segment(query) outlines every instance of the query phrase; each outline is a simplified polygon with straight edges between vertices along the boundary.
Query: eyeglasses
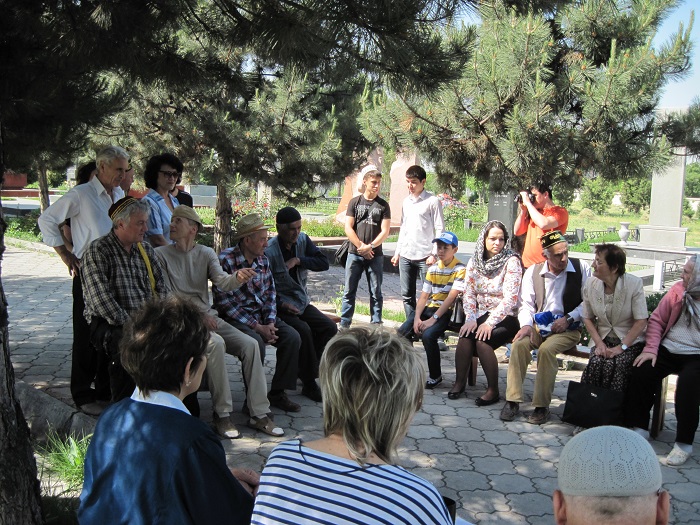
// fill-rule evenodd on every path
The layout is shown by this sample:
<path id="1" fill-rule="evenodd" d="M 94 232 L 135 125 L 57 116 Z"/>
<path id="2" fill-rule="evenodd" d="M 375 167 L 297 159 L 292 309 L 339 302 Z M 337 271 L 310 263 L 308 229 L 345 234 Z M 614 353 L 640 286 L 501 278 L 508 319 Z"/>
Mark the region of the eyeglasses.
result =
<path id="1" fill-rule="evenodd" d="M 159 170 L 159 173 L 163 174 L 166 178 L 177 178 L 179 174 L 177 171 L 167 171 Z"/>

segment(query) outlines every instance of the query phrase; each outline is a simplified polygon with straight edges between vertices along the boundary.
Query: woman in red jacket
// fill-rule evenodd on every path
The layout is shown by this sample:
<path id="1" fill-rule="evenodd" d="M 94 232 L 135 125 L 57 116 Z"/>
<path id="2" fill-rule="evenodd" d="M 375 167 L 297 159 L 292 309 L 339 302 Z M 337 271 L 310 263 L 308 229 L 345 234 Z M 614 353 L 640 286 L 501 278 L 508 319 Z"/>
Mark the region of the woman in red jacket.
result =
<path id="1" fill-rule="evenodd" d="M 676 441 L 666 460 L 668 466 L 682 466 L 692 453 L 692 445 L 699 421 L 700 391 L 700 266 L 697 262 L 698 256 L 694 255 L 685 263 L 681 282 L 675 284 L 663 298 L 649 320 L 645 346 L 642 352 L 635 360 L 626 399 L 626 417 L 628 425 L 648 438 L 649 411 L 654 401 L 654 393 L 663 379 L 670 374 L 678 374 L 675 399 L 677 426 Z"/>

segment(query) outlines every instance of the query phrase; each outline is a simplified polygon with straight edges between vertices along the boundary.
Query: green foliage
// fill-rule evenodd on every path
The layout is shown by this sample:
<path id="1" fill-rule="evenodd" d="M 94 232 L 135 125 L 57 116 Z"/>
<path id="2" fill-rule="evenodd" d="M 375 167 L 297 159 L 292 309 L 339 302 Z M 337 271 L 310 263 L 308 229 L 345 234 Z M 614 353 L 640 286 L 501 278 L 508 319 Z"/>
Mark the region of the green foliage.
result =
<path id="1" fill-rule="evenodd" d="M 693 218 L 695 214 L 695 210 L 691 207 L 690 203 L 687 199 L 683 199 L 682 215 L 688 218 L 688 219 L 692 219 Z"/>
<path id="2" fill-rule="evenodd" d="M 615 180 L 649 173 L 665 164 L 669 157 L 669 142 L 657 129 L 654 111 L 663 85 L 688 71 L 691 46 L 689 23 L 656 50 L 650 44 L 661 22 L 675 6 L 674 1 L 564 0 L 556 3 L 556 9 L 541 9 L 538 2 L 517 3 L 497 0 L 479 3 L 480 27 L 446 30 L 447 36 L 473 44 L 473 57 L 461 71 L 461 78 L 426 98 L 401 88 L 368 101 L 364 130 L 370 140 L 404 149 L 416 148 L 435 164 L 438 175 L 453 180 L 456 187 L 468 172 L 494 189 L 521 188 L 540 178 L 572 189 L 579 186 L 585 174 L 594 173 L 604 179 Z M 680 127 L 693 130 L 691 123 Z"/>
<path id="3" fill-rule="evenodd" d="M 37 222 L 40 212 L 37 210 L 16 218 L 7 218 L 6 220 L 8 225 L 5 234 L 6 236 L 34 242 L 42 242 L 42 237 Z"/>
<path id="4" fill-rule="evenodd" d="M 303 231 L 308 235 L 314 237 L 345 237 L 344 226 L 333 219 L 335 218 L 329 218 L 323 221 L 311 220 L 307 220 L 303 222 Z"/>
<path id="5" fill-rule="evenodd" d="M 686 167 L 685 188 L 685 197 L 689 197 L 700 198 L 700 162 L 689 163 Z"/>
<path id="6" fill-rule="evenodd" d="M 652 182 L 650 176 L 624 180 L 620 185 L 621 196 L 624 207 L 632 212 L 637 213 L 649 207 L 651 202 L 651 190 Z"/>
<path id="7" fill-rule="evenodd" d="M 616 190 L 616 185 L 600 177 L 585 179 L 582 189 L 581 201 L 584 207 L 591 209 L 595 213 L 600 214 L 604 213 L 610 206 Z"/>
<path id="8" fill-rule="evenodd" d="M 87 451 L 92 435 L 80 438 L 70 436 L 63 438 L 52 430 L 47 437 L 47 443 L 40 453 L 44 462 L 45 469 L 51 474 L 55 474 L 65 487 L 66 491 L 70 493 L 78 493 L 82 490 L 84 462 Z"/>
<path id="9" fill-rule="evenodd" d="M 584 207 L 578 214 L 579 221 L 580 220 L 585 221 L 590 220 L 595 218 L 596 216 L 595 212 L 589 208 Z"/>
<path id="10" fill-rule="evenodd" d="M 646 296 L 646 302 L 649 315 L 651 315 L 667 292 L 665 291 L 663 292 L 657 292 Z"/>

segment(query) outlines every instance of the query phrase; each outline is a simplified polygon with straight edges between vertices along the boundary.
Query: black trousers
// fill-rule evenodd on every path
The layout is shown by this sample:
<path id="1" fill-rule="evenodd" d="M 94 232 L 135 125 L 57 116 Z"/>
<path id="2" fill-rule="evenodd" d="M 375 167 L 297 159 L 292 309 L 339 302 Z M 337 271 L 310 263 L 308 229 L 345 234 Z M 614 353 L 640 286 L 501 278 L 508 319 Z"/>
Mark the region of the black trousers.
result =
<path id="1" fill-rule="evenodd" d="M 337 325 L 310 303 L 301 314 L 297 315 L 282 312 L 278 312 L 278 317 L 298 332 L 301 338 L 301 344 L 299 352 L 299 378 L 305 383 L 318 377 L 318 363 L 327 344 L 338 332 Z"/>
<path id="2" fill-rule="evenodd" d="M 117 402 L 127 397 L 131 396 L 135 388 L 135 384 L 133 380 L 124 369 L 121 363 L 119 346 L 122 336 L 122 326 L 111 326 L 104 318 L 93 318 L 90 327 L 91 339 L 98 352 L 102 352 L 106 354 L 108 362 L 108 367 L 109 381 L 111 393 L 111 402 Z"/>
<path id="3" fill-rule="evenodd" d="M 671 353 L 660 345 L 655 366 L 651 367 L 651 361 L 646 361 L 639 367 L 632 367 L 631 374 L 625 400 L 625 415 L 627 425 L 644 429 L 648 429 L 651 408 L 654 402 L 655 393 L 663 378 L 671 374 L 678 374 L 675 396 L 675 409 L 677 421 L 677 429 L 676 442 L 692 445 L 698 427 L 699 419 L 700 393 L 700 354 L 684 355 Z"/>
<path id="4" fill-rule="evenodd" d="M 91 341 L 90 334 L 90 328 L 84 316 L 85 304 L 80 276 L 76 275 L 73 279 L 72 287 L 73 305 L 72 315 L 73 319 L 73 341 L 71 361 L 71 374 L 70 383 L 71 395 L 77 407 L 98 400 L 110 400 L 110 386 L 107 370 L 107 356 L 102 352 L 97 352 Z M 94 381 L 96 388 L 91 387 Z"/>

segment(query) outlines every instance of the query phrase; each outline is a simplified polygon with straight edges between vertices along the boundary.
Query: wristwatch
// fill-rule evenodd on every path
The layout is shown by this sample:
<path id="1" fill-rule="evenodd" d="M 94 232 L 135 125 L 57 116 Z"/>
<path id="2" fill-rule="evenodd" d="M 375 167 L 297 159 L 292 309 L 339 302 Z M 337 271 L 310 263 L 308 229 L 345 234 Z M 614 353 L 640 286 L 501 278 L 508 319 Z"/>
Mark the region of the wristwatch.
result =
<path id="1" fill-rule="evenodd" d="M 573 324 L 574 320 L 572 316 L 570 315 L 566 315 L 566 319 L 568 324 L 569 325 Z"/>
<path id="2" fill-rule="evenodd" d="M 629 347 L 625 344 L 623 343 L 622 342 L 620 346 L 623 352 L 627 350 L 628 348 Z"/>
<path id="3" fill-rule="evenodd" d="M 376 247 L 372 244 L 374 243 L 370 243 L 370 248 L 373 249 Z"/>
<path id="4" fill-rule="evenodd" d="M 432 315 L 433 319 L 438 320 L 439 318 L 438 314 L 436 313 Z"/>

